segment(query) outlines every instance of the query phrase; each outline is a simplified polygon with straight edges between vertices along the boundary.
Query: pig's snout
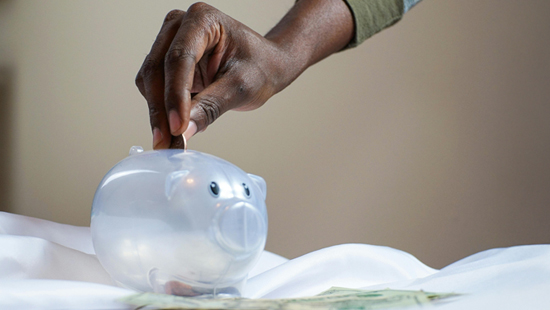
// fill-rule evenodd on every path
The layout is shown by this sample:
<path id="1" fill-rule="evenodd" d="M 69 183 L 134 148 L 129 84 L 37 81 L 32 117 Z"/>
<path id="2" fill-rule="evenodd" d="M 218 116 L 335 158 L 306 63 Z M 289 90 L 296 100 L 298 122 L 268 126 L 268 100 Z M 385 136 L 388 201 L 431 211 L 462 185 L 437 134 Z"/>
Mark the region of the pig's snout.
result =
<path id="1" fill-rule="evenodd" d="M 267 220 L 255 207 L 248 203 L 244 202 L 238 202 L 220 208 L 215 218 L 213 228 L 216 235 L 216 239 L 220 246 L 227 251 L 240 255 L 244 255 L 252 253 L 264 244 L 267 236 Z"/>

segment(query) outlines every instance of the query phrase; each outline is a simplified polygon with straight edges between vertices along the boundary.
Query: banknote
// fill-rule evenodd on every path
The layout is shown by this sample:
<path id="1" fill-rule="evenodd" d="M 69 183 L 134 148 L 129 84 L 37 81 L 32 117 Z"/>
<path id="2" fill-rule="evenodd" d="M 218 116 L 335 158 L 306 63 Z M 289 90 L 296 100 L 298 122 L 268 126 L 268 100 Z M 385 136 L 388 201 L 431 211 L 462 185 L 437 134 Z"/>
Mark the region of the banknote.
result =
<path id="1" fill-rule="evenodd" d="M 424 294 L 430 301 L 434 301 L 434 300 L 452 297 L 458 296 L 461 294 L 451 293 L 438 293 L 422 291 L 414 291 L 398 290 L 394 290 L 388 289 L 380 291 L 371 291 L 356 289 L 347 288 L 339 287 L 333 287 L 315 296 L 339 295 L 351 294 L 350 295 L 356 294 L 360 294 L 376 292 L 383 292 L 388 295 L 395 294 L 400 294 L 414 292 L 412 293 L 420 292 L 420 294 Z"/>
<path id="2" fill-rule="evenodd" d="M 421 291 L 389 290 L 389 289 L 372 291 L 334 287 L 315 296 L 294 298 L 270 299 L 227 298 L 215 299 L 204 299 L 152 293 L 144 293 L 127 296 L 118 301 L 140 307 L 148 306 L 154 309 L 200 309 L 211 310 L 220 309 L 234 310 L 238 309 L 247 310 L 343 310 L 356 309 L 371 310 L 401 308 L 412 306 L 430 306 L 432 301 L 458 295 L 451 293 L 433 293 Z"/>

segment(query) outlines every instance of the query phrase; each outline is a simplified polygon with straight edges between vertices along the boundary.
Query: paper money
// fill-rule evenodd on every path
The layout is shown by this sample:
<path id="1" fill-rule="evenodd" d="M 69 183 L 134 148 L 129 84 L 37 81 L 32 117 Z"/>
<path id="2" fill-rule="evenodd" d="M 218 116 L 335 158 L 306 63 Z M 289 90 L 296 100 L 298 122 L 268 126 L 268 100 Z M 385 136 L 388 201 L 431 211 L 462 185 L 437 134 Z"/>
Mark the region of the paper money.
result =
<path id="1" fill-rule="evenodd" d="M 350 294 L 350 295 L 357 294 L 377 292 L 385 292 L 388 294 L 392 294 L 392 292 L 400 294 L 402 293 L 419 292 L 426 295 L 427 298 L 431 301 L 451 297 L 458 296 L 461 294 L 451 293 L 439 293 L 420 291 L 412 291 L 396 290 L 392 290 L 388 289 L 380 291 L 369 291 L 357 289 L 344 288 L 340 287 L 333 287 L 315 296 L 339 295 Z"/>
<path id="2" fill-rule="evenodd" d="M 363 290 L 334 287 L 315 296 L 295 298 L 273 299 L 256 299 L 236 298 L 204 299 L 152 293 L 144 293 L 127 296 L 118 301 L 140 307 L 150 306 L 154 309 L 202 309 L 209 310 L 220 309 L 234 310 L 238 309 L 247 310 L 340 310 L 359 309 L 368 310 L 400 308 L 412 306 L 429 306 L 433 300 L 455 296 L 453 293 L 431 293 L 422 291 L 386 290 L 369 291 Z"/>

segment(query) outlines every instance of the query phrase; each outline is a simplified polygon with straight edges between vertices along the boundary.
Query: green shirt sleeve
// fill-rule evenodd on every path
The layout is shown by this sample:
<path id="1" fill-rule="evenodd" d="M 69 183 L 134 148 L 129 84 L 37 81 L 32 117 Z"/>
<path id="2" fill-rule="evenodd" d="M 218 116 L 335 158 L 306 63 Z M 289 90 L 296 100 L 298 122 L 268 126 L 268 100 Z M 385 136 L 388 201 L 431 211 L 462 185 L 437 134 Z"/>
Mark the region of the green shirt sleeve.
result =
<path id="1" fill-rule="evenodd" d="M 344 0 L 350 9 L 353 15 L 355 26 L 355 32 L 354 37 L 347 47 L 347 48 L 351 48 L 360 44 L 370 37 L 384 29 L 398 22 L 406 12 L 421 0 Z"/>

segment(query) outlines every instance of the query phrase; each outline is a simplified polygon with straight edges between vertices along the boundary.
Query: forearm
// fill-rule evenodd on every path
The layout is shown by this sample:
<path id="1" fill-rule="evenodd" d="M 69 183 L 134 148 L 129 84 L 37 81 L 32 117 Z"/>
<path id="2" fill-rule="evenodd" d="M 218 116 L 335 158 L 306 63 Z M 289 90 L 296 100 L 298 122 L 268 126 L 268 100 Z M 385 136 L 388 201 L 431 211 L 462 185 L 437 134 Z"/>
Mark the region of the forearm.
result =
<path id="1" fill-rule="evenodd" d="M 347 46 L 354 36 L 354 23 L 352 14 L 346 3 L 341 0 L 300 0 L 294 6 L 273 29 L 266 34 L 265 38 L 272 42 L 287 55 L 284 60 L 287 64 L 285 71 L 286 77 L 282 89 L 289 84 L 310 66 Z"/>

